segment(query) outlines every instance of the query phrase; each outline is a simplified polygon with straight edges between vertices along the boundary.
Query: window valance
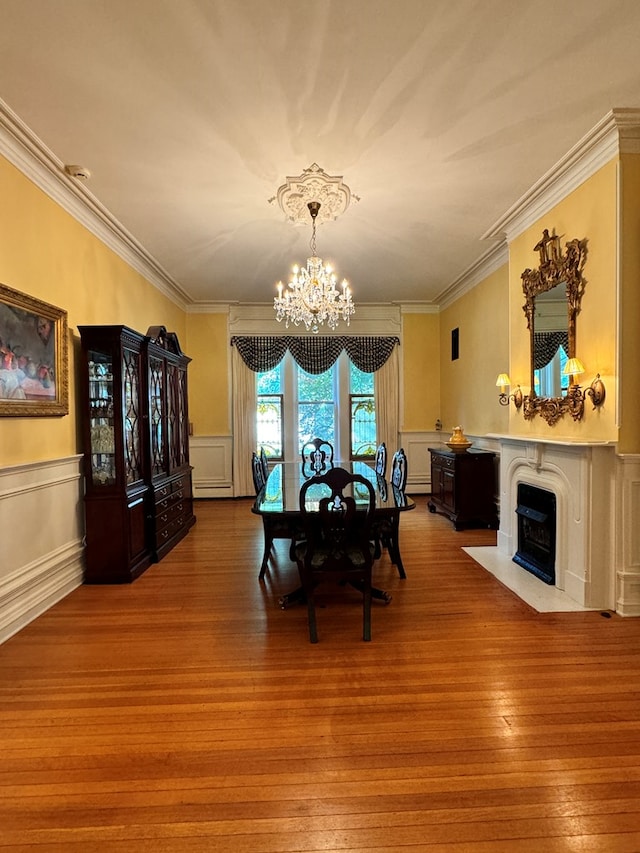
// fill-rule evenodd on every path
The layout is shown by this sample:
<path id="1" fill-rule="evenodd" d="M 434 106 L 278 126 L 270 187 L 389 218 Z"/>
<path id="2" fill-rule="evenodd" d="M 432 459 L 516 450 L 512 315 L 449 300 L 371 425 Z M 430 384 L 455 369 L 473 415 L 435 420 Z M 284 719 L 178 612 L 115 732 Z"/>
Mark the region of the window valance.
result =
<path id="1" fill-rule="evenodd" d="M 333 365 L 342 351 L 346 351 L 353 364 L 363 372 L 372 373 L 380 369 L 388 359 L 396 345 L 400 343 L 398 336 L 341 336 L 311 337 L 289 336 L 233 336 L 230 345 L 235 345 L 245 364 L 254 372 L 262 372 L 273 369 L 282 359 L 288 350 L 298 365 L 307 372 L 313 374 L 323 373 Z"/>
<path id="2" fill-rule="evenodd" d="M 568 331 L 554 331 L 534 333 L 534 370 L 543 369 L 553 358 L 561 345 L 567 354 L 569 354 L 569 348 Z"/>

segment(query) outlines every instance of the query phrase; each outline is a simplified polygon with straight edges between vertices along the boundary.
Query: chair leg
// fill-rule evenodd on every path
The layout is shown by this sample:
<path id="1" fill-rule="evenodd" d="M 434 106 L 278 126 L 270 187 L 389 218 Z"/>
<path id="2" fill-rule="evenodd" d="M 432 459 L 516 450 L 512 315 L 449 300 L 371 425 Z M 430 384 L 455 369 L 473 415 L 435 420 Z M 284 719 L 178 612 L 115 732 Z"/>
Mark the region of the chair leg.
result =
<path id="1" fill-rule="evenodd" d="M 263 580 L 268 566 L 268 562 L 273 543 L 273 538 L 265 529 L 264 534 L 264 551 L 259 576 L 259 580 Z"/>
<path id="2" fill-rule="evenodd" d="M 392 563 L 396 565 L 401 579 L 406 579 L 406 575 L 401 558 L 399 543 L 399 517 L 393 521 L 391 534 L 389 540 L 389 550 Z"/>
<path id="3" fill-rule="evenodd" d="M 374 542 L 374 556 L 373 554 L 375 560 L 380 559 L 382 552 L 382 545 L 380 536 L 376 531 Z"/>

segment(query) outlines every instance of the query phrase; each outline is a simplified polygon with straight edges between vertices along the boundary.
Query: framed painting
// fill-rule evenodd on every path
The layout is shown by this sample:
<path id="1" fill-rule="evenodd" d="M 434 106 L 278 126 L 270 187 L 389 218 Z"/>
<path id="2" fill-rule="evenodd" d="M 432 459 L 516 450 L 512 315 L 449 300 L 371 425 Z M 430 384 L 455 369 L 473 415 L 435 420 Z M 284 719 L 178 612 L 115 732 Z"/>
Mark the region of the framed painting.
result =
<path id="1" fill-rule="evenodd" d="M 68 414 L 68 344 L 67 313 L 61 309 L 0 284 L 0 415 L 24 417 L 35 416 L 59 416 Z"/>

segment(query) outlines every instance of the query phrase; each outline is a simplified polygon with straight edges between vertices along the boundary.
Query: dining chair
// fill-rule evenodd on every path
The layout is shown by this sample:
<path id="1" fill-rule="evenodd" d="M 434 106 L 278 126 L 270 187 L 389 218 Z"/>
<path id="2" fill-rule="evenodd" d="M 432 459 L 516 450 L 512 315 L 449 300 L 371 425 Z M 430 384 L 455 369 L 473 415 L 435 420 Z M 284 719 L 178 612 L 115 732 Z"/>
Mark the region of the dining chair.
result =
<path id="1" fill-rule="evenodd" d="M 291 560 L 295 559 L 294 549 L 296 542 L 300 537 L 300 533 L 296 526 L 281 518 L 262 513 L 261 517 L 263 522 L 264 542 L 263 556 L 259 573 L 259 580 L 263 580 L 266 572 L 273 545 L 275 539 L 288 539 L 290 543 L 289 553 Z M 264 488 L 268 478 L 264 473 L 264 468 L 261 457 L 254 451 L 252 455 L 252 468 L 253 480 L 257 497 Z"/>
<path id="2" fill-rule="evenodd" d="M 251 462 L 253 482 L 256 495 L 258 495 L 264 487 L 266 483 L 267 477 L 264 472 L 264 468 L 261 460 L 257 453 L 253 450 Z"/>
<path id="3" fill-rule="evenodd" d="M 382 478 L 386 478 L 387 458 L 387 452 L 386 445 L 383 441 L 376 449 L 375 462 L 374 466 L 376 474 L 380 475 Z"/>
<path id="4" fill-rule="evenodd" d="M 392 485 L 404 492 L 406 487 L 407 477 L 407 458 L 404 449 L 400 448 L 394 455 L 392 461 L 392 474 L 391 479 Z"/>
<path id="5" fill-rule="evenodd" d="M 316 437 L 304 443 L 301 450 L 303 469 L 303 474 L 308 475 L 317 474 L 322 472 L 333 465 L 334 453 L 334 449 L 332 445 L 329 441 Z"/>
<path id="6" fill-rule="evenodd" d="M 260 461 L 262 466 L 265 483 L 268 478 L 269 472 L 269 465 L 267 455 L 264 446 L 260 446 Z"/>
<path id="7" fill-rule="evenodd" d="M 401 556 L 399 544 L 399 533 L 400 509 L 375 522 L 374 530 L 375 556 L 379 557 L 383 546 L 387 548 L 392 563 L 397 567 L 400 578 L 407 579 Z M 408 471 L 407 458 L 404 449 L 400 448 L 394 455 L 392 459 L 391 478 L 391 486 L 396 506 L 403 506 L 406 502 L 405 491 Z"/>
<path id="8" fill-rule="evenodd" d="M 363 640 L 371 641 L 371 616 L 373 548 L 371 541 L 371 525 L 375 508 L 375 491 L 370 481 L 360 474 L 355 474 L 336 466 L 306 481 L 300 489 L 299 503 L 305 534 L 305 541 L 295 548 L 301 583 L 307 604 L 309 636 L 311 643 L 318 643 L 315 600 L 316 586 L 329 575 L 342 582 L 348 582 L 363 594 Z M 307 505 L 308 495 L 312 488 L 313 509 Z"/>

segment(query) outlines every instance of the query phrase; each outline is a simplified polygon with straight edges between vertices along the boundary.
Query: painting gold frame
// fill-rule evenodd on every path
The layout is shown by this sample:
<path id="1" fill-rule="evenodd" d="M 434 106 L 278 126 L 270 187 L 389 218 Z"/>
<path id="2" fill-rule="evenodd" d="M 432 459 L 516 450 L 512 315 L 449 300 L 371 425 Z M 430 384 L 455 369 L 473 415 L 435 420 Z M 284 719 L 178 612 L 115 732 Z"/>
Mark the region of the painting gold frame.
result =
<path id="1" fill-rule="evenodd" d="M 39 416 L 63 416 L 69 413 L 68 392 L 68 336 L 67 313 L 63 310 L 0 283 L 0 416 L 24 417 Z"/>

